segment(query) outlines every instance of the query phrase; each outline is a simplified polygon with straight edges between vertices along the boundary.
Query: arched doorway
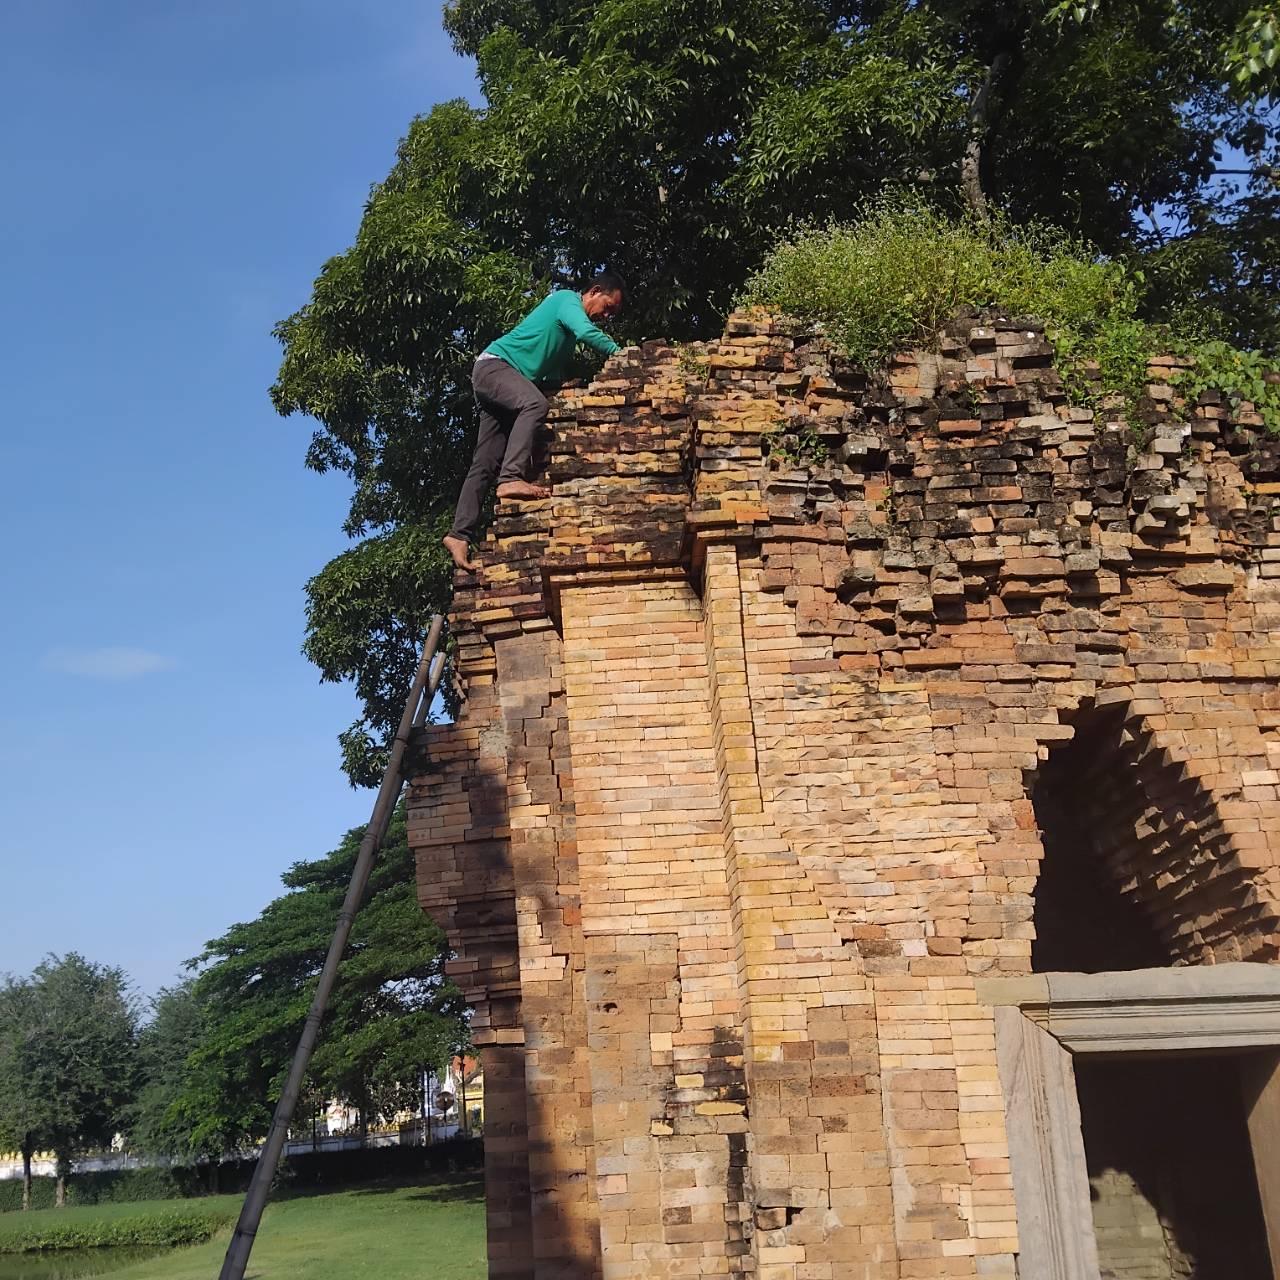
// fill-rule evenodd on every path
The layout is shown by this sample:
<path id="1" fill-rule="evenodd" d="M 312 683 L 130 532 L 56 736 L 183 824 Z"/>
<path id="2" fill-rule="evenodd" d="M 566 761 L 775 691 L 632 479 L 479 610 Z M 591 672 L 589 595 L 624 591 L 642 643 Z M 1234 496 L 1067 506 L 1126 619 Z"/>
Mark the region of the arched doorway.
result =
<path id="1" fill-rule="evenodd" d="M 1088 702 L 1063 720 L 1076 730 L 1071 740 L 1054 748 L 1028 783 L 1045 850 L 1035 891 L 1033 971 L 1104 972 L 1177 964 L 1274 959 L 1279 921 L 1270 898 L 1258 893 L 1253 869 L 1243 866 L 1211 794 L 1185 764 L 1162 746 L 1148 724 L 1125 703 L 1100 706 Z"/>
<path id="2" fill-rule="evenodd" d="M 1075 737 L 1052 752 L 1033 778 L 1031 797 L 1044 850 L 1034 896 L 1032 968 L 1035 972 L 1070 971 L 1091 973 L 1163 966 L 1172 962 L 1171 950 L 1160 937 L 1150 904 L 1139 896 L 1139 874 L 1130 867 L 1143 855 L 1140 823 L 1149 803 L 1133 764 L 1124 752 L 1123 710 L 1119 707 L 1101 712 L 1089 709 L 1075 717 Z"/>

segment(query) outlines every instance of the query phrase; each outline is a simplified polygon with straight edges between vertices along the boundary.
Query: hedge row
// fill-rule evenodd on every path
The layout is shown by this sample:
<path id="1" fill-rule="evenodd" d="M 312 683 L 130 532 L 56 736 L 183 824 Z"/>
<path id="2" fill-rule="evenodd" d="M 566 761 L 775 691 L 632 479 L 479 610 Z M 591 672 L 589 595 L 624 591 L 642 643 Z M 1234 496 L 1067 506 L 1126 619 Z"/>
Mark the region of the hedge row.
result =
<path id="1" fill-rule="evenodd" d="M 142 1212 L 104 1219 L 50 1219 L 43 1216 L 33 1221 L 21 1216 L 0 1225 L 0 1254 L 87 1248 L 131 1246 L 174 1246 L 201 1243 L 235 1220 L 232 1213 L 185 1206 L 161 1212 Z"/>
<path id="2" fill-rule="evenodd" d="M 89 1172 L 72 1176 L 68 1184 L 68 1204 L 89 1205 L 104 1203 L 129 1203 L 186 1198 L 203 1194 L 208 1184 L 208 1176 L 204 1170 L 178 1168 L 152 1167 L 111 1171 Z M 32 1209 L 48 1209 L 54 1206 L 55 1180 L 52 1176 L 32 1178 Z M 20 1177 L 0 1181 L 0 1213 L 21 1209 L 22 1183 Z"/>
<path id="3" fill-rule="evenodd" d="M 276 1190 L 347 1185 L 381 1179 L 445 1174 L 483 1167 L 483 1144 L 476 1138 L 419 1146 L 390 1147 L 298 1154 L 285 1159 L 276 1177 Z M 216 1167 L 155 1167 L 76 1174 L 68 1182 L 68 1204 L 86 1205 L 194 1198 L 212 1193 L 237 1193 L 246 1190 L 255 1165 L 253 1160 L 224 1161 Z M 22 1186 L 20 1178 L 0 1180 L 0 1214 L 21 1209 Z M 51 1176 L 33 1178 L 32 1208 L 53 1208 L 55 1181 Z"/>

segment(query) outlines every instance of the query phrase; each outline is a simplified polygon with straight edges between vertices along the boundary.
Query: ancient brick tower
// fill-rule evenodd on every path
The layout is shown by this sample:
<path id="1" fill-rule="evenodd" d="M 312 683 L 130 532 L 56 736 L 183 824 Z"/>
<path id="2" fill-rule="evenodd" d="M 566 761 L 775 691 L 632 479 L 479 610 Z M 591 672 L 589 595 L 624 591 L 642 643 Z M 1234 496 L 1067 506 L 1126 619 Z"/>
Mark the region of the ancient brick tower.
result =
<path id="1" fill-rule="evenodd" d="M 952 325 L 937 354 L 900 357 L 882 382 L 850 369 L 812 331 L 759 318 L 734 317 L 723 340 L 689 352 L 654 344 L 612 359 L 595 385 L 557 401 L 550 460 L 553 500 L 501 511 L 483 552 L 484 583 L 459 589 L 453 622 L 464 705 L 457 724 L 435 728 L 409 804 L 423 906 L 448 929 L 485 1067 L 490 1275 L 524 1280 L 758 1276 L 759 1280 L 940 1277 L 1208 1276 L 1225 1248 L 1234 1278 L 1268 1274 L 1266 1235 L 1280 1247 L 1280 987 L 1277 957 L 1280 678 L 1280 456 L 1250 415 L 1214 402 L 1176 413 L 1169 361 L 1153 368 L 1148 432 L 1068 406 L 1041 331 L 983 316 Z M 1198 1211 L 1187 1169 L 1199 1167 L 1249 1209 Z M 1175 1128 L 1235 1144 L 1145 1166 Z M 1163 1130 L 1118 1137 L 1153 1098 L 1175 1098 Z"/>

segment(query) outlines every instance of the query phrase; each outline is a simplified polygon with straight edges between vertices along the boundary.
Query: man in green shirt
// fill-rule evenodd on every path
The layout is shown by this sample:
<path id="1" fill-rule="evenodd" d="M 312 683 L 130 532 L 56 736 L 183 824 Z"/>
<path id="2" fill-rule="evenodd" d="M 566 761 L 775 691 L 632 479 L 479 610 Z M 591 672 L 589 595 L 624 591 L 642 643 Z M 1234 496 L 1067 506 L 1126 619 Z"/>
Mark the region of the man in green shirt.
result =
<path id="1" fill-rule="evenodd" d="M 560 290 L 553 292 L 511 331 L 491 343 L 474 363 L 472 383 L 479 415 L 479 428 L 473 460 L 461 490 L 451 531 L 442 541 L 458 566 L 471 571 L 480 567 L 470 559 L 470 543 L 475 534 L 487 489 L 496 476 L 499 499 L 534 499 L 549 496 L 549 488 L 529 481 L 536 435 L 548 412 L 548 399 L 534 383 L 559 381 L 579 341 L 608 356 L 620 349 L 594 322 L 611 320 L 621 309 L 625 296 L 625 283 L 615 273 L 605 272 L 597 276 L 586 291 Z"/>

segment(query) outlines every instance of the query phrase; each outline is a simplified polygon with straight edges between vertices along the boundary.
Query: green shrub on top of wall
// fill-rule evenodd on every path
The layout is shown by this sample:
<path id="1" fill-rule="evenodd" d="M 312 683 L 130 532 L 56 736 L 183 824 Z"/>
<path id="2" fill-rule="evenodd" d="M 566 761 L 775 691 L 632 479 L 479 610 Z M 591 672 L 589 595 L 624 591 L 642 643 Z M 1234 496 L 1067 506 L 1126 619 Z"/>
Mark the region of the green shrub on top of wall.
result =
<path id="1" fill-rule="evenodd" d="M 999 214 L 986 221 L 951 217 L 914 195 L 890 194 L 863 207 L 854 222 L 801 229 L 773 249 L 736 301 L 819 322 L 853 363 L 868 369 L 883 367 L 898 351 L 931 347 L 947 321 L 964 308 L 998 307 L 1009 317 L 1033 317 L 1042 322 L 1055 347 L 1068 392 L 1079 404 L 1122 396 L 1133 422 L 1146 386 L 1149 359 L 1161 352 L 1187 357 L 1196 367 L 1184 379 L 1190 400 L 1209 387 L 1253 404 L 1271 433 L 1280 433 L 1280 386 L 1264 375 L 1275 363 L 1259 353 L 1241 352 L 1208 334 L 1152 324 L 1141 316 L 1146 285 L 1143 275 L 1098 254 L 1087 242 L 1044 225 L 1018 226 Z"/>

